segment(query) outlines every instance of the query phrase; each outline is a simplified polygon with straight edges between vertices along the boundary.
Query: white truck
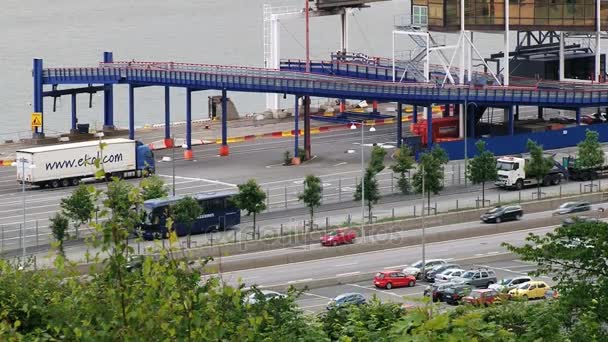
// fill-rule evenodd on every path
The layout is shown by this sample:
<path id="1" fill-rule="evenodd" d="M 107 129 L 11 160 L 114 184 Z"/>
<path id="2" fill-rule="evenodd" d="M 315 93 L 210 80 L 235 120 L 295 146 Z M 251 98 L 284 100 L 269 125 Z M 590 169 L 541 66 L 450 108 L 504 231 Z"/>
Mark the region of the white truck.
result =
<path id="1" fill-rule="evenodd" d="M 49 186 L 54 188 L 78 185 L 82 179 L 94 177 L 97 170 L 96 160 L 100 160 L 107 177 L 114 176 L 121 178 L 142 177 L 155 172 L 155 164 L 153 152 L 148 146 L 138 141 L 120 138 L 115 139 L 101 140 L 105 145 L 104 149 L 100 149 L 100 141 L 92 141 L 37 147 L 16 151 L 17 181 L 41 187 Z"/>
<path id="2" fill-rule="evenodd" d="M 519 190 L 527 186 L 537 184 L 536 178 L 526 176 L 525 171 L 525 166 L 528 161 L 526 158 L 508 156 L 498 158 L 497 161 L 498 179 L 495 183 L 496 186 L 506 188 Z M 567 174 L 560 166 L 557 162 L 556 162 L 550 172 L 546 175 L 542 181 L 542 185 L 556 185 L 561 183 L 562 178 L 566 178 Z"/>

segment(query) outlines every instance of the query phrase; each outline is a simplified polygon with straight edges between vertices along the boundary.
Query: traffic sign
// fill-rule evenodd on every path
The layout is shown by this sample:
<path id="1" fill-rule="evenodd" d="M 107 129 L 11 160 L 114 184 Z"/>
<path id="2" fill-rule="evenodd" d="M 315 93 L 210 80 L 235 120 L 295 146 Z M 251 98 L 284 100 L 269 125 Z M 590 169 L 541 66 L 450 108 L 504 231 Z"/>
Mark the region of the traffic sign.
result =
<path id="1" fill-rule="evenodd" d="M 34 130 L 36 129 L 34 128 L 41 128 L 42 126 L 42 113 L 36 112 L 31 114 L 31 129 Z"/>

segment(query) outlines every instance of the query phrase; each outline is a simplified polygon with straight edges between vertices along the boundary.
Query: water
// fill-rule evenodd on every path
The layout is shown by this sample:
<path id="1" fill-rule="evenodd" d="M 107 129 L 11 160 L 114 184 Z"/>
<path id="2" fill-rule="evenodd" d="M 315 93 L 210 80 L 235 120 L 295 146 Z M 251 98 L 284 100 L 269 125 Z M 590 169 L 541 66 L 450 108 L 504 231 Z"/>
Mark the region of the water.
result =
<path id="1" fill-rule="evenodd" d="M 263 18 L 262 5 L 269 0 L 208 0 L 202 1 L 180 0 L 164 1 L 106 0 L 102 2 L 71 0 L 55 0 L 48 2 L 37 0 L 4 0 L 0 17 L 0 94 L 1 112 L 0 139 L 28 136 L 32 97 L 32 58 L 44 58 L 45 67 L 62 66 L 91 66 L 102 60 L 103 51 L 113 51 L 115 60 L 172 61 L 199 63 L 263 66 Z M 390 56 L 393 16 L 409 12 L 409 2 L 405 0 L 395 0 L 385 3 L 374 3 L 371 8 L 356 12 L 350 20 L 350 50 L 375 55 Z M 325 59 L 339 47 L 340 21 L 338 16 L 311 18 L 311 59 Z M 164 104 L 163 89 L 158 87 L 136 89 L 136 125 L 163 122 Z M 286 58 L 304 58 L 304 20 L 292 19 L 281 22 L 281 57 Z M 56 112 L 52 112 L 52 99 L 44 99 L 46 134 L 66 131 L 69 127 L 71 108 L 69 97 L 65 97 L 58 103 Z M 93 107 L 88 109 L 89 95 L 78 95 L 79 123 L 88 123 L 99 128 L 103 125 L 103 97 L 100 93 L 93 96 Z M 266 98 L 260 94 L 228 93 L 242 115 L 264 111 Z M 115 124 L 124 127 L 128 124 L 128 92 L 125 86 L 117 86 L 115 92 Z M 207 118 L 207 97 L 220 94 L 216 91 L 201 91 L 193 94 L 193 118 Z M 185 90 L 173 88 L 171 108 L 174 120 L 183 120 L 185 116 Z M 477 34 L 478 47 L 484 55 L 498 51 L 502 36 Z M 406 37 L 398 39 L 398 50 L 411 49 L 412 45 Z M 293 98 L 284 101 L 286 107 L 292 107 Z M 447 41 L 454 41 L 453 36 L 448 36 Z M 294 2 L 274 0 L 279 3 Z"/>

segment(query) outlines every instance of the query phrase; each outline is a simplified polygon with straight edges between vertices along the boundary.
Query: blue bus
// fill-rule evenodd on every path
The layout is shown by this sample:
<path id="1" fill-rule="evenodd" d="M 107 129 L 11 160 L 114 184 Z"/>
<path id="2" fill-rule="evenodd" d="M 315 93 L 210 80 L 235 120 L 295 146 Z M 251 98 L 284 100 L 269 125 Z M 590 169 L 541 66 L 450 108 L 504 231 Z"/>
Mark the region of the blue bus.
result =
<path id="1" fill-rule="evenodd" d="M 240 210 L 232 203 L 231 198 L 238 193 L 233 190 L 227 190 L 223 191 L 198 193 L 190 196 L 196 199 L 203 209 L 203 213 L 194 222 L 191 227 L 191 234 L 196 234 L 207 233 L 221 230 L 225 230 L 234 226 L 240 224 Z M 143 239 L 150 240 L 164 238 L 168 237 L 168 230 L 166 226 L 167 220 L 170 210 L 170 206 L 186 196 L 174 196 L 166 198 L 148 200 L 144 202 L 144 220 L 141 228 Z M 183 224 L 174 224 L 173 228 L 179 237 L 188 235 L 188 226 Z"/>

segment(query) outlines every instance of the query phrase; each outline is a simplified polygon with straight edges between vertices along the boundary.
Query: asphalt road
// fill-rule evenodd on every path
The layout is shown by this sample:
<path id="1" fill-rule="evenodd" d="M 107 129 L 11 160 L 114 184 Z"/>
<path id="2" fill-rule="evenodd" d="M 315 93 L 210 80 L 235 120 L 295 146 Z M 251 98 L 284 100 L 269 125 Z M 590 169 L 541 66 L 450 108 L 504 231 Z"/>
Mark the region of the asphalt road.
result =
<path id="1" fill-rule="evenodd" d="M 295 199 L 302 188 L 302 180 L 308 174 L 320 175 L 324 184 L 324 205 L 318 210 L 317 222 L 322 229 L 326 222 L 331 225 L 342 224 L 348 220 L 361 222 L 360 204 L 350 201 L 360 173 L 360 131 L 345 130 L 312 136 L 313 153 L 319 156 L 310 162 L 298 167 L 281 167 L 283 151 L 292 148 L 292 139 L 263 139 L 231 146 L 231 156 L 223 158 L 217 157 L 217 145 L 194 146 L 196 161 L 187 161 L 176 157 L 176 194 L 182 194 L 231 188 L 254 177 L 268 193 L 270 211 L 261 215 L 259 224 L 265 232 L 279 233 L 282 224 L 285 231 L 302 229 L 304 219 L 308 219 L 308 214 Z M 15 169 L 0 167 L 0 250 L 20 249 L 21 245 L 21 226 L 23 222 L 23 203 L 21 190 L 15 179 Z M 60 200 L 71 192 L 71 188 L 61 189 L 26 189 L 26 218 L 25 243 L 27 247 L 43 245 L 49 242 L 48 220 L 59 208 Z M 464 168 L 460 160 L 447 165 L 444 196 L 432 198 L 439 212 L 461 207 L 475 207 L 478 187 L 463 188 L 462 172 Z M 404 197 L 388 197 L 375 207 L 374 215 L 380 217 L 413 215 L 417 209 L 419 215 L 421 201 L 414 196 Z M 390 152 L 394 143 L 394 126 L 378 126 L 376 132 L 367 132 L 364 151 L 368 161 L 372 143 L 385 144 Z M 501 195 L 501 201 L 530 200 L 535 190 L 527 190 L 520 193 L 489 188 L 487 195 L 495 204 Z M 388 169 L 379 176 L 381 189 L 385 195 L 397 190 L 392 175 Z M 560 187 L 549 187 L 544 190 L 548 195 L 585 190 L 580 183 L 571 182 Z M 170 185 L 173 162 L 158 162 L 158 172 Z M 226 234 L 215 234 L 212 239 L 232 240 L 234 232 Z M 163 156 L 171 155 L 171 151 L 157 151 L 156 159 L 161 161 Z M 249 218 L 244 217 L 241 227 L 250 230 Z M 208 235 L 199 237 L 201 243 L 206 243 L 212 237 Z M 300 207 L 295 211 L 285 211 L 285 203 L 290 207 Z M 341 200 L 346 203 L 342 205 L 334 205 Z M 140 180 L 128 180 L 134 184 Z"/>

